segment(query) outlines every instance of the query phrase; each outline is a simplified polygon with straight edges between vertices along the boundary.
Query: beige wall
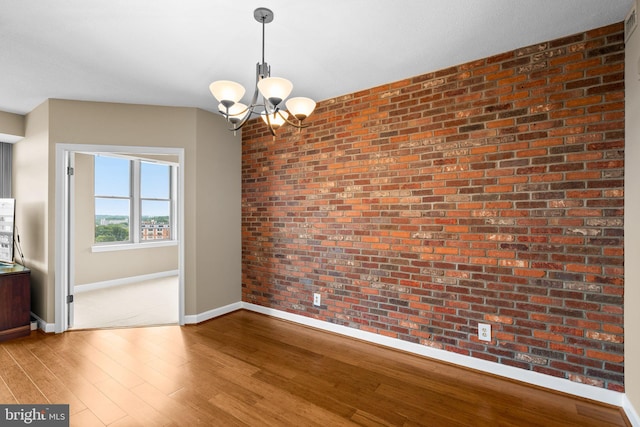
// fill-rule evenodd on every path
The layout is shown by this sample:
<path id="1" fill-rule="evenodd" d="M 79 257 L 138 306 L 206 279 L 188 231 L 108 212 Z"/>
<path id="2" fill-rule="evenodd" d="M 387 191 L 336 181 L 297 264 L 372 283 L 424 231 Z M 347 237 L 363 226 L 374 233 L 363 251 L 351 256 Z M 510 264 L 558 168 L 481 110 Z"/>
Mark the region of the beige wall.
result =
<path id="1" fill-rule="evenodd" d="M 95 210 L 94 195 L 94 155 L 76 153 L 74 163 L 74 178 L 75 184 L 74 199 L 74 248 L 75 252 L 74 265 L 74 285 L 81 285 L 174 270 L 178 269 L 178 245 L 105 252 L 93 252 L 95 230 L 94 225 Z M 112 268 L 115 264 L 119 268 Z"/>
<path id="2" fill-rule="evenodd" d="M 40 205 L 31 207 L 27 212 L 31 222 L 29 239 L 23 238 L 27 263 L 42 265 L 36 281 L 34 312 L 50 324 L 55 321 L 54 280 L 55 208 L 55 148 L 57 143 L 77 144 L 181 148 L 185 149 L 185 271 L 185 314 L 193 315 L 220 307 L 240 300 L 241 279 L 240 272 L 239 225 L 235 230 L 223 220 L 241 217 L 240 195 L 241 151 L 240 135 L 236 136 L 226 130 L 224 121 L 220 116 L 192 108 L 164 107 L 58 100 L 49 100 L 27 117 L 27 137 L 16 144 L 18 155 L 15 161 L 14 180 L 21 191 L 16 194 L 18 208 L 25 200 L 36 199 Z M 212 212 L 205 211 L 211 204 L 203 202 L 201 207 L 196 195 L 209 192 L 216 199 L 217 209 Z M 217 180 L 228 183 L 230 176 L 237 176 L 237 187 L 216 185 Z M 23 168 L 38 169 L 36 178 L 26 177 L 26 169 L 20 169 L 20 161 Z M 42 251 L 41 261 L 28 251 L 31 246 Z M 17 215 L 16 221 L 19 227 L 28 219 Z M 205 241 L 212 235 L 220 238 L 214 242 Z M 222 169 L 211 166 L 217 163 L 225 162 Z M 36 195 L 28 195 L 32 187 L 37 187 Z M 196 217 L 205 219 L 196 226 Z M 214 266 L 223 266 L 222 271 L 215 271 Z M 227 266 L 238 265 L 237 271 Z M 211 251 L 208 257 L 202 254 L 206 251 Z M 202 261 L 209 265 L 198 265 Z M 239 240 L 234 246 L 233 239 Z M 206 170 L 198 171 L 199 166 Z M 224 216 L 222 220 L 215 215 Z"/>
<path id="3" fill-rule="evenodd" d="M 634 303 L 640 303 L 640 252 L 640 222 L 634 220 L 637 215 L 640 219 L 640 170 L 637 166 L 640 162 L 640 89 L 640 29 L 636 29 L 626 44 L 625 61 L 625 103 L 626 126 L 625 133 L 625 288 L 625 390 L 628 398 L 636 411 L 640 413 L 640 359 L 640 311 Z"/>
<path id="4" fill-rule="evenodd" d="M 25 257 L 25 264 L 31 271 L 32 305 L 32 312 L 45 317 L 48 313 L 49 301 L 53 301 L 53 277 L 48 274 L 51 268 L 51 253 L 48 249 L 49 243 L 49 225 L 49 205 L 54 202 L 49 199 L 48 181 L 49 165 L 48 145 L 49 141 L 49 103 L 44 103 L 26 116 L 26 134 L 24 139 L 14 145 L 13 150 L 13 165 L 12 194 L 16 201 L 16 217 L 15 224 L 20 237 L 21 246 Z"/>
<path id="5" fill-rule="evenodd" d="M 194 212 L 197 238 L 196 256 L 197 268 L 197 282 L 200 284 L 196 309 L 197 313 L 203 313 L 211 308 L 207 301 L 216 300 L 222 306 L 241 301 L 241 167 L 241 145 L 235 141 L 231 143 L 216 143 L 216 141 L 223 141 L 228 130 L 207 119 L 207 113 L 199 109 L 197 116 L 197 138 L 198 142 L 197 153 L 196 182 L 200 185 L 196 188 L 197 208 Z M 225 285 L 233 280 L 235 287 Z"/>
<path id="6" fill-rule="evenodd" d="M 6 112 L 0 110 L 0 135 L 11 135 L 9 136 L 23 137 L 25 134 L 25 116 Z M 0 136 L 0 142 L 3 138 Z"/>

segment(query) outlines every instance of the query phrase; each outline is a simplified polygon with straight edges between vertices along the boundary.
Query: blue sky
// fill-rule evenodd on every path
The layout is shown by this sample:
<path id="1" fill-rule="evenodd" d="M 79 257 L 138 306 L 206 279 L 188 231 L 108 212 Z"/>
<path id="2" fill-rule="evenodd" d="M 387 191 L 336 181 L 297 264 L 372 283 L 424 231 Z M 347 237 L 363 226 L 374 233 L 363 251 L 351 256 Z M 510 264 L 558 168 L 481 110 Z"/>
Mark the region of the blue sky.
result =
<path id="1" fill-rule="evenodd" d="M 100 156 L 95 156 L 95 195 L 128 196 L 130 192 L 130 182 L 129 161 L 123 158 Z M 163 164 L 141 162 L 141 198 L 169 198 L 169 166 Z M 113 199 L 96 199 L 96 215 L 129 215 L 130 210 L 128 201 Z M 142 200 L 142 216 L 164 216 L 169 215 L 169 207 L 167 202 L 147 201 Z"/>

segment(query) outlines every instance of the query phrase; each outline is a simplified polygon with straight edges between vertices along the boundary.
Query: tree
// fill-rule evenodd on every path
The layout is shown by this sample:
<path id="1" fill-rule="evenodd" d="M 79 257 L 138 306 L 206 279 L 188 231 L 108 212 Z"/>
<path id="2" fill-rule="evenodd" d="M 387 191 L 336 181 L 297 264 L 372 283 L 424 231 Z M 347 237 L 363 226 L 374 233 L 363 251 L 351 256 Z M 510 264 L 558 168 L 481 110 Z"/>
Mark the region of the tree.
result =
<path id="1" fill-rule="evenodd" d="M 112 224 L 108 225 L 97 225 L 95 228 L 95 239 L 96 243 L 107 242 L 120 242 L 129 240 L 129 229 L 127 224 Z"/>

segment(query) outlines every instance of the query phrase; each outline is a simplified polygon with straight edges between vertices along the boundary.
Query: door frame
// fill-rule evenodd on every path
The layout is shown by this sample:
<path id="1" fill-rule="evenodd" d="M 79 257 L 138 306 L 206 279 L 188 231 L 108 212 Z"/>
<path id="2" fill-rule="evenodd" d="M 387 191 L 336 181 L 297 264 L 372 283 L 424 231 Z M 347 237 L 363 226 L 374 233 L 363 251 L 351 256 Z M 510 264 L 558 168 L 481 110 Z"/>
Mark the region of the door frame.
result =
<path id="1" fill-rule="evenodd" d="M 70 204 L 73 189 L 70 177 L 67 173 L 67 168 L 71 166 L 70 160 L 75 152 L 92 153 L 120 153 L 166 155 L 178 156 L 178 200 L 177 204 L 178 218 L 177 224 L 178 246 L 178 268 L 179 286 L 178 317 L 180 326 L 185 324 L 184 266 L 184 253 L 185 249 L 184 240 L 184 148 L 178 148 L 129 146 L 75 144 L 57 143 L 56 148 L 55 171 L 55 267 L 55 316 L 54 333 L 61 333 L 69 329 L 70 312 L 67 297 L 71 294 L 70 289 L 73 272 L 72 266 L 73 260 L 72 253 L 74 237 L 71 225 L 72 215 Z"/>

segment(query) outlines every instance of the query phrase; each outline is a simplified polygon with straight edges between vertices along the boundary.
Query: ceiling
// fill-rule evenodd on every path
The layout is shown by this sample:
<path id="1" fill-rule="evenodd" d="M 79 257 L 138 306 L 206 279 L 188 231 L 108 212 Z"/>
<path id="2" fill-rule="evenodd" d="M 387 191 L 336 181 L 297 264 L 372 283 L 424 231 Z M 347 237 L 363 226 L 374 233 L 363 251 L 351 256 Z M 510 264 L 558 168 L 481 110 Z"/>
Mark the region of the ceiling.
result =
<path id="1" fill-rule="evenodd" d="M 0 110 L 24 115 L 49 98 L 197 107 L 215 112 L 217 104 L 207 88 L 212 81 L 222 79 L 239 81 L 247 88 L 246 103 L 255 83 L 255 64 L 261 60 L 261 26 L 253 17 L 254 8 L 265 6 L 274 12 L 274 21 L 266 26 L 265 60 L 272 66 L 272 75 L 290 79 L 294 85 L 292 96 L 307 96 L 319 101 L 544 41 L 623 21 L 635 0 L 395 0 L 325 0 L 321 2 L 274 0 L 223 1 L 219 0 L 0 0 Z"/>

